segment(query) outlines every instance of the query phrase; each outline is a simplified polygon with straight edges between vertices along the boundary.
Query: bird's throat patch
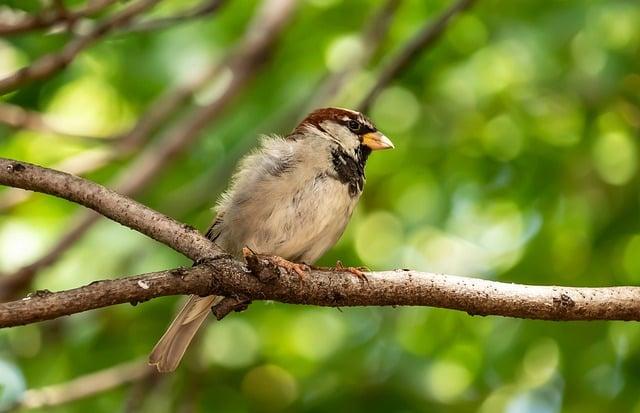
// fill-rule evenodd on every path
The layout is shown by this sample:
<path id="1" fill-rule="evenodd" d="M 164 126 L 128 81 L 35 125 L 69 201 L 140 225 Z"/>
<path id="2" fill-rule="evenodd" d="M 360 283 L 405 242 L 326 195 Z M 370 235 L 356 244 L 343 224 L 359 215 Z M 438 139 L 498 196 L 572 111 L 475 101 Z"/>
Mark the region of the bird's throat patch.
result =
<path id="1" fill-rule="evenodd" d="M 364 146 L 360 146 L 356 152 L 355 157 L 340 149 L 335 149 L 331 151 L 332 162 L 335 173 L 334 178 L 347 185 L 348 185 L 349 193 L 352 197 L 358 196 L 362 192 L 365 180 L 365 174 L 364 169 L 366 162 L 371 150 Z"/>

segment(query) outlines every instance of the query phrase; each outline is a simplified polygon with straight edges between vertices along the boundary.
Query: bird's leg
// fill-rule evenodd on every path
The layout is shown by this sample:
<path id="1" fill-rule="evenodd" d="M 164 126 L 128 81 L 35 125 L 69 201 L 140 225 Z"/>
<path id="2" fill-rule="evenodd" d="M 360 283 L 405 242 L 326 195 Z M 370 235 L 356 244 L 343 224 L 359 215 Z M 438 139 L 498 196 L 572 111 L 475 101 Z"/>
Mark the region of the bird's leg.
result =
<path id="1" fill-rule="evenodd" d="M 365 271 L 369 271 L 369 269 L 365 267 L 345 267 L 339 259 L 336 263 L 335 270 L 338 271 L 343 271 L 348 272 L 356 276 L 359 280 L 367 282 L 369 282 L 369 281 L 364 272 Z"/>

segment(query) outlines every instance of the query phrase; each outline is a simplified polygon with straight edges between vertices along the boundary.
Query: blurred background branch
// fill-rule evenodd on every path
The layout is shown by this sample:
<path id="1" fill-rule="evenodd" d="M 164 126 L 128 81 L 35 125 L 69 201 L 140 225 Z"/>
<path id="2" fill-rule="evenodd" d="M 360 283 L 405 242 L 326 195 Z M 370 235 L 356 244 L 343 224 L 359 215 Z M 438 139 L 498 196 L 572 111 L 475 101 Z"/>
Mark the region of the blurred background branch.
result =
<path id="1" fill-rule="evenodd" d="M 0 35 L 4 36 L 13 35 L 36 30 L 46 29 L 50 29 L 59 24 L 76 22 L 79 19 L 91 16 L 102 11 L 118 1 L 116 0 L 90 0 L 86 5 L 75 10 L 66 10 L 60 9 L 57 5 L 41 12 L 40 14 L 27 14 L 12 16 L 4 15 L 2 20 L 0 20 Z"/>
<path id="2" fill-rule="evenodd" d="M 139 0 L 128 5 L 127 7 L 101 22 L 86 35 L 78 35 L 71 40 L 60 52 L 46 55 L 40 58 L 28 66 L 22 68 L 0 80 L 0 95 L 5 94 L 27 83 L 49 77 L 61 70 L 71 63 L 76 56 L 84 49 L 94 43 L 114 30 L 127 24 L 141 13 L 157 4 L 161 0 Z"/>
<path id="3" fill-rule="evenodd" d="M 158 375 L 156 371 L 148 366 L 145 360 L 137 360 L 113 366 L 103 370 L 81 376 L 68 382 L 36 389 L 31 389 L 25 392 L 20 402 L 12 407 L 11 411 L 15 410 L 51 408 L 116 388 L 125 384 L 146 379 Z"/>
<path id="4" fill-rule="evenodd" d="M 384 67 L 377 77 L 374 85 L 368 92 L 357 107 L 360 112 L 368 112 L 374 101 L 383 89 L 420 55 L 423 51 L 433 45 L 444 32 L 454 17 L 472 6 L 476 0 L 458 0 L 448 7 L 441 15 L 437 16 L 434 20 L 429 22 L 412 37 Z"/>

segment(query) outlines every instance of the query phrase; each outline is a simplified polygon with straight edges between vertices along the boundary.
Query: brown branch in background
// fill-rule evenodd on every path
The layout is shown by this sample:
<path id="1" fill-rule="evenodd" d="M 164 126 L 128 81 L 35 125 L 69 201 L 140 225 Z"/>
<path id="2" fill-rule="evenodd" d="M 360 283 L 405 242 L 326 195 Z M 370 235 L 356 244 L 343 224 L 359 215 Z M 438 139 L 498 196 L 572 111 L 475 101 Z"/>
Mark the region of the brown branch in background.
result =
<path id="1" fill-rule="evenodd" d="M 141 0 L 132 3 L 127 7 L 102 22 L 85 35 L 77 36 L 73 39 L 59 52 L 46 55 L 40 58 L 28 66 L 18 70 L 12 74 L 0 80 L 0 94 L 4 94 L 16 89 L 26 83 L 48 77 L 52 75 L 65 67 L 84 49 L 99 40 L 113 30 L 127 24 L 141 13 L 155 5 L 160 0 Z"/>
<path id="2" fill-rule="evenodd" d="M 401 270 L 366 273 L 367 282 L 344 270 L 311 270 L 303 279 L 277 266 L 271 257 L 249 255 L 248 266 L 231 258 L 222 258 L 189 268 L 180 268 L 134 276 L 98 281 L 82 287 L 60 292 L 39 291 L 21 300 L 0 304 L 0 328 L 18 326 L 52 319 L 85 311 L 123 303 L 141 303 L 160 296 L 191 294 L 203 296 L 211 295 L 240 296 L 250 300 L 271 300 L 285 303 L 337 307 L 360 306 L 428 306 L 464 311 L 472 315 L 493 315 L 520 318 L 561 321 L 578 320 L 627 320 L 640 321 L 640 287 L 577 288 L 573 287 L 523 285 L 409 270 Z"/>
<path id="3" fill-rule="evenodd" d="M 102 143 L 110 141 L 110 137 L 102 137 L 82 135 L 60 129 L 44 115 L 38 112 L 27 110 L 19 106 L 0 102 L 0 123 L 4 124 L 15 129 L 24 129 L 47 134 L 51 134 L 64 136 L 93 143 Z"/>
<path id="4" fill-rule="evenodd" d="M 306 99 L 310 104 L 304 105 L 306 111 L 300 111 L 295 118 L 299 118 L 309 111 L 309 109 L 324 106 L 329 101 L 336 98 L 348 82 L 358 70 L 367 65 L 378 51 L 387 35 L 392 21 L 399 6 L 402 0 L 387 0 L 383 6 L 376 12 L 366 24 L 360 36 L 360 43 L 363 48 L 361 54 L 357 58 L 353 58 L 347 63 L 343 69 L 329 74 L 314 91 L 312 99 Z"/>
<path id="5" fill-rule="evenodd" d="M 143 360 L 138 360 L 113 366 L 109 368 L 82 376 L 65 383 L 27 390 L 20 402 L 12 409 L 31 409 L 52 407 L 81 399 L 116 388 L 128 383 L 141 380 L 158 375 L 158 373 Z"/>
<path id="6" fill-rule="evenodd" d="M 278 37 L 292 13 L 296 4 L 295 0 L 265 0 L 239 45 L 224 63 L 214 67 L 209 73 L 213 75 L 228 70 L 231 78 L 222 91 L 213 101 L 199 108 L 182 120 L 154 145 L 149 147 L 128 167 L 120 175 L 112 186 L 119 193 L 133 197 L 142 190 L 165 169 L 168 164 L 178 156 L 197 138 L 200 131 L 220 115 L 228 103 L 240 93 L 268 59 Z M 30 264 L 0 278 L 5 288 L 0 290 L 0 300 L 4 300 L 15 295 L 29 285 L 39 270 L 52 264 L 84 234 L 99 219 L 96 214 L 83 212 L 72 220 L 71 228 L 44 256 Z"/>
<path id="7" fill-rule="evenodd" d="M 75 10 L 70 10 L 62 9 L 57 6 L 38 15 L 28 15 L 11 18 L 5 17 L 0 23 L 0 36 L 14 35 L 36 30 L 51 28 L 61 23 L 66 23 L 74 22 L 82 18 L 89 17 L 105 9 L 118 0 L 90 0 L 87 5 L 80 9 Z"/>
<path id="8" fill-rule="evenodd" d="M 208 16 L 216 12 L 223 4 L 225 0 L 204 0 L 192 8 L 176 14 L 166 17 L 159 18 L 136 22 L 136 23 L 120 31 L 119 34 L 124 34 L 134 32 L 140 32 L 160 30 L 174 26 L 185 21 L 188 21 Z"/>
<path id="9" fill-rule="evenodd" d="M 433 45 L 443 33 L 455 16 L 464 11 L 473 5 L 476 0 L 458 0 L 449 7 L 438 17 L 433 21 L 424 26 L 390 61 L 383 69 L 377 79 L 375 84 L 357 107 L 360 112 L 368 112 L 373 102 L 384 88 L 405 69 L 426 49 Z"/>

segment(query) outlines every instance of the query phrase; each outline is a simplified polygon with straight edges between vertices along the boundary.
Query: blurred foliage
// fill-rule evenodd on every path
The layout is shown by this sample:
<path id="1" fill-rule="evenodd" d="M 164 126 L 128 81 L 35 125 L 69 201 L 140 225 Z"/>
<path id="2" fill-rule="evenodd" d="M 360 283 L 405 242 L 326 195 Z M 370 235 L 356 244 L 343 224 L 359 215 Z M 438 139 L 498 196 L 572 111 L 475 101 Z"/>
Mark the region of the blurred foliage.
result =
<path id="1" fill-rule="evenodd" d="M 405 267 L 523 283 L 600 286 L 640 283 L 639 147 L 640 109 L 640 5 L 635 1 L 482 1 L 457 21 L 440 41 L 389 87 L 372 107 L 371 116 L 398 149 L 370 157 L 366 192 L 346 233 L 321 263 L 343 262 L 378 269 Z M 209 324 L 177 373 L 164 377 L 144 400 L 142 411 L 165 412 L 195 406 L 198 411 L 408 412 L 413 411 L 494 412 L 640 412 L 640 329 L 636 324 L 617 322 L 559 323 L 472 316 L 458 312 L 429 308 L 311 308 L 273 303 L 255 303 L 245 312 Z M 313 93 L 313 88 L 328 71 L 340 69 L 351 55 L 355 38 L 381 1 L 305 0 L 269 65 L 251 86 L 176 164 L 171 165 L 138 200 L 204 230 L 211 219 L 210 207 L 227 182 L 237 156 L 253 146 L 259 133 L 285 133 L 298 119 L 283 117 Z M 126 130 L 157 95 L 192 75 L 203 63 L 220 58 L 241 34 L 253 10 L 241 2 L 230 2 L 218 15 L 158 32 L 117 35 L 88 49 L 68 69 L 46 82 L 33 83 L 4 100 L 48 114 L 77 133 L 105 135 Z M 40 324 L 0 331 L 0 398 L 9 398 L 29 388 L 67 381 L 81 375 L 147 355 L 180 303 L 178 298 L 161 298 L 135 307 L 117 306 Z M 184 258 L 134 232 L 104 220 L 56 265 L 42 273 L 35 288 L 67 289 L 101 278 L 190 264 Z M 0 270 L 8 271 L 35 258 L 57 239 L 78 206 L 39 194 L 0 218 Z M 372 83 L 382 62 L 422 25 L 446 5 L 445 1 L 404 0 L 381 51 L 332 103 L 353 106 Z M 0 155 L 48 165 L 97 145 L 66 138 L 1 128 Z M 32 35 L 0 39 L 0 73 L 5 74 L 62 45 L 66 35 Z M 55 412 L 118 411 L 130 395 L 130 387 L 125 387 L 49 410 Z M 91 174 L 90 178 L 105 183 L 125 165 L 124 161 Z M 179 0 L 167 0 L 153 12 L 162 14 L 189 4 Z M 1 1 L 15 8 L 38 9 L 38 1 Z"/>

